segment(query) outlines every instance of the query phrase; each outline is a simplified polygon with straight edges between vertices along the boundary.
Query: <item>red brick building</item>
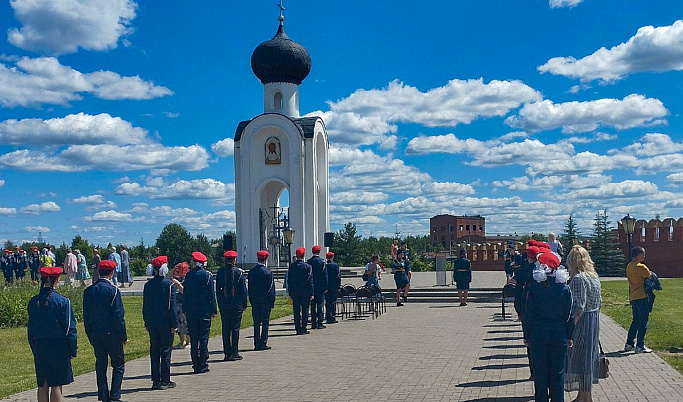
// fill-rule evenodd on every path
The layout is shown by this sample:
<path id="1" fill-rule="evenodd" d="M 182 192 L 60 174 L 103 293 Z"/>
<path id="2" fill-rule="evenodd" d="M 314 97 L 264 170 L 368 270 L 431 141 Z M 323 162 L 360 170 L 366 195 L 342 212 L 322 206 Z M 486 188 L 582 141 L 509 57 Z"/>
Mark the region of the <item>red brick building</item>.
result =
<path id="1" fill-rule="evenodd" d="M 646 249 L 646 257 L 645 264 L 660 277 L 683 277 L 683 218 L 676 219 L 668 218 L 662 221 L 658 219 L 653 219 L 649 221 L 638 220 L 635 225 L 635 230 L 632 239 L 632 247 L 641 246 Z M 620 222 L 618 222 L 618 233 L 620 245 L 625 255 L 625 260 L 628 260 L 628 247 L 627 238 Z"/>
<path id="2" fill-rule="evenodd" d="M 438 215 L 430 218 L 430 239 L 433 246 L 441 245 L 445 250 L 450 250 L 454 244 L 461 242 L 472 243 L 486 243 L 485 232 L 485 218 L 479 215 L 468 216 Z"/>

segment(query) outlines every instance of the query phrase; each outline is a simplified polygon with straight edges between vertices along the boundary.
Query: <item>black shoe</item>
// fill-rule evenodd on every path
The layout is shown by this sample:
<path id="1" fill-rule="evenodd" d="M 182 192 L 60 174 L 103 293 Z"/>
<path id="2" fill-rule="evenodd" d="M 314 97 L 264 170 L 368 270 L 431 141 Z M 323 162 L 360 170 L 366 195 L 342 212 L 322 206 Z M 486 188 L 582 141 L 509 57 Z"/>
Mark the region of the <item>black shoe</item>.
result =
<path id="1" fill-rule="evenodd" d="M 228 355 L 225 355 L 223 361 L 232 361 L 232 356 Z"/>
<path id="2" fill-rule="evenodd" d="M 466 306 L 467 304 L 464 302 L 462 302 L 458 305 L 462 306 Z"/>
<path id="3" fill-rule="evenodd" d="M 172 381 L 170 381 L 170 382 L 162 384 L 163 389 L 167 389 L 174 388 L 176 387 L 176 383 Z"/>
<path id="4" fill-rule="evenodd" d="M 206 369 L 198 370 L 194 370 L 194 374 L 200 374 L 210 372 L 210 369 L 208 368 L 204 368 Z"/>
<path id="5" fill-rule="evenodd" d="M 403 295 L 405 296 L 402 296 L 403 301 L 406 302 L 407 302 L 407 296 Z"/>
<path id="6" fill-rule="evenodd" d="M 265 345 L 260 349 L 263 350 L 268 350 L 272 349 L 272 347 Z"/>
<path id="7" fill-rule="evenodd" d="M 244 358 L 240 355 L 235 355 L 230 358 L 230 361 L 236 361 L 241 360 Z"/>
<path id="8" fill-rule="evenodd" d="M 404 306 L 404 304 L 399 302 L 395 305 L 398 307 L 399 306 Z"/>
<path id="9" fill-rule="evenodd" d="M 328 321 L 325 323 L 330 324 L 334 324 L 339 322 L 336 320 L 331 320 L 333 321 Z"/>
<path id="10" fill-rule="evenodd" d="M 310 331 L 308 330 L 304 330 L 300 333 L 303 335 L 310 334 Z"/>
<path id="11" fill-rule="evenodd" d="M 321 324 L 316 328 L 321 329 L 325 329 L 326 327 L 325 325 Z"/>
<path id="12" fill-rule="evenodd" d="M 151 390 L 159 390 L 163 389 L 161 383 L 155 382 L 154 382 L 151 388 Z"/>

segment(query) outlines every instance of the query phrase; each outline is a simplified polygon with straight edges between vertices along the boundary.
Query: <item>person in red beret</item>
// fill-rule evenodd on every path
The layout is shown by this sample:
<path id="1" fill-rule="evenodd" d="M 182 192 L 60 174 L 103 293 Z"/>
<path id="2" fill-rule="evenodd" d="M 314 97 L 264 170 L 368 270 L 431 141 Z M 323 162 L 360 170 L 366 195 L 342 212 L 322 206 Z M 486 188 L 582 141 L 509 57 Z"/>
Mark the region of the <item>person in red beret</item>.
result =
<path id="1" fill-rule="evenodd" d="M 567 349 L 573 347 L 574 316 L 571 291 L 566 284 L 570 274 L 560 263 L 560 258 L 548 248 L 531 246 L 527 253 L 535 254 L 535 260 L 532 274 L 533 280 L 528 283 L 527 298 L 522 316 L 523 325 L 524 343 L 528 348 L 535 386 L 535 401 L 564 401 L 564 373 Z"/>
<path id="2" fill-rule="evenodd" d="M 4 277 L 7 284 L 11 284 L 13 281 L 13 268 L 11 251 L 5 247 L 3 255 L 0 259 L 0 268 L 3 272 Z"/>
<path id="3" fill-rule="evenodd" d="M 178 326 L 175 297 L 176 292 L 173 282 L 166 278 L 168 271 L 168 261 L 166 256 L 158 256 L 151 261 L 152 272 L 153 278 L 145 283 L 143 293 L 143 319 L 150 338 L 150 350 L 152 390 L 164 390 L 170 388 L 174 388 L 176 384 L 170 380 L 170 365 L 174 334 Z"/>
<path id="4" fill-rule="evenodd" d="M 186 314 L 187 322 L 191 345 L 191 355 L 193 371 L 197 374 L 209 372 L 208 360 L 209 356 L 208 343 L 212 318 L 217 315 L 213 274 L 205 269 L 207 265 L 207 256 L 197 251 L 192 253 L 192 270 L 187 273 L 183 286 L 183 310 Z"/>
<path id="5" fill-rule="evenodd" d="M 272 272 L 266 267 L 269 252 L 265 250 L 261 250 L 257 252 L 257 259 L 258 263 L 248 272 L 248 295 L 252 308 L 254 336 L 254 350 L 258 351 L 272 349 L 267 344 L 268 339 L 269 319 L 271 310 L 274 306 L 275 298 L 275 286 Z"/>
<path id="6" fill-rule="evenodd" d="M 34 284 L 37 284 L 41 277 L 39 273 L 40 265 L 40 256 L 38 251 L 38 247 L 33 246 L 31 250 L 31 254 L 28 255 L 28 263 L 32 280 Z"/>
<path id="7" fill-rule="evenodd" d="M 71 359 L 77 357 L 77 338 L 76 321 L 71 303 L 68 299 L 57 292 L 55 288 L 63 271 L 61 267 L 45 267 L 40 269 L 41 287 L 39 294 L 33 297 L 28 304 L 28 341 L 34 356 L 34 362 L 38 389 L 37 398 L 38 402 L 61 401 L 62 397 L 62 386 L 73 382 Z"/>
<path id="8" fill-rule="evenodd" d="M 327 272 L 324 260 L 319 255 L 321 251 L 321 246 L 317 245 L 314 245 L 311 250 L 313 255 L 307 262 L 312 268 L 312 273 L 314 289 L 314 297 L 310 306 L 311 328 L 314 329 L 323 329 L 326 327 L 323 323 L 323 307 L 325 300 L 325 294 L 327 290 Z"/>
<path id="9" fill-rule="evenodd" d="M 85 289 L 83 299 L 83 316 L 85 331 L 94 350 L 98 393 L 98 400 L 105 401 L 121 401 L 121 387 L 125 369 L 124 351 L 123 346 L 128 343 L 123 303 L 119 289 L 112 283 L 112 277 L 117 266 L 116 261 L 106 260 L 100 262 L 98 266 L 99 274 L 99 281 Z M 112 368 L 112 376 L 111 387 L 109 387 L 107 377 L 107 367 L 110 360 Z"/>
<path id="10" fill-rule="evenodd" d="M 230 250 L 224 253 L 224 266 L 219 269 L 216 276 L 216 293 L 221 316 L 222 326 L 222 334 L 224 357 L 224 361 L 232 361 L 241 360 L 242 356 L 239 353 L 239 335 L 243 312 L 247 307 L 247 299 L 248 293 L 246 285 L 246 276 L 243 270 L 235 265 L 238 255 L 236 251 Z"/>
<path id="11" fill-rule="evenodd" d="M 332 251 L 325 254 L 326 260 L 327 280 L 326 305 L 326 324 L 333 324 L 337 322 L 336 317 L 336 300 L 338 295 L 338 291 L 341 286 L 341 277 L 339 265 L 333 261 L 335 255 Z"/>
<path id="12" fill-rule="evenodd" d="M 309 304 L 313 298 L 314 292 L 314 287 L 311 266 L 304 261 L 305 252 L 305 248 L 301 247 L 296 249 L 295 254 L 295 261 L 289 265 L 287 276 L 288 286 L 287 290 L 293 302 L 293 310 L 296 335 L 304 335 L 310 333 L 307 329 Z"/>

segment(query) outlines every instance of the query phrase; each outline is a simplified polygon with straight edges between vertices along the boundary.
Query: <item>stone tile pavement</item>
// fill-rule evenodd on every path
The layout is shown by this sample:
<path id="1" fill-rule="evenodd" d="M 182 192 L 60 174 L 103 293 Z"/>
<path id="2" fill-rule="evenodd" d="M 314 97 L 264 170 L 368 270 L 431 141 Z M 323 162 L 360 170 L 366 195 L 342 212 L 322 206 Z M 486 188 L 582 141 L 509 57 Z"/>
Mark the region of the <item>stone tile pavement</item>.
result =
<path id="1" fill-rule="evenodd" d="M 529 374 L 519 323 L 510 319 L 502 320 L 499 304 L 474 303 L 462 308 L 454 302 L 441 304 L 409 303 L 403 307 L 388 307 L 387 312 L 376 319 L 346 320 L 305 336 L 295 336 L 291 317 L 278 320 L 271 327 L 270 351 L 252 352 L 251 329 L 242 330 L 241 347 L 244 360 L 237 362 L 222 362 L 221 338 L 211 338 L 210 374 L 192 375 L 188 349 L 173 351 L 172 378 L 178 385 L 174 390 L 150 391 L 149 360 L 145 358 L 127 362 L 123 400 L 134 401 L 470 401 L 533 401 L 533 383 L 527 380 Z M 617 353 L 623 344 L 626 332 L 604 314 L 601 318 L 601 340 L 611 362 L 611 376 L 594 388 L 594 401 L 683 401 L 683 377 L 654 354 L 638 355 Z M 95 373 L 89 373 L 76 378 L 74 383 L 64 388 L 65 401 L 96 401 Z M 35 401 L 35 389 L 9 397 L 14 401 Z M 576 397 L 566 393 L 566 401 Z"/>

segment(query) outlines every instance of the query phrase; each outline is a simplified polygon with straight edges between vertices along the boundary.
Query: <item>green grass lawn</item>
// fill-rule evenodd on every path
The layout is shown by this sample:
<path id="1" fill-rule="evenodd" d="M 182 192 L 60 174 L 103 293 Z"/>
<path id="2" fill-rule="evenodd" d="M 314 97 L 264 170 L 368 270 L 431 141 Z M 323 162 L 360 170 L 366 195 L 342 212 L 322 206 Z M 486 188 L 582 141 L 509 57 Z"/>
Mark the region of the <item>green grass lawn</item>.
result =
<path id="1" fill-rule="evenodd" d="M 648 328 L 645 339 L 645 344 L 652 349 L 666 361 L 683 374 L 683 316 L 680 311 L 683 292 L 683 277 L 674 279 L 661 279 L 663 290 L 655 292 L 656 298 L 653 310 L 650 315 Z M 628 282 L 624 281 L 605 281 L 601 282 L 603 302 L 602 312 L 608 315 L 624 328 L 628 329 L 632 320 L 632 314 L 628 299 Z"/>
<path id="2" fill-rule="evenodd" d="M 0 383 L 0 398 L 19 392 L 36 387 L 33 356 L 27 341 L 27 331 L 25 327 L 19 328 L 0 328 L 0 372 L 2 376 Z M 126 361 L 149 355 L 149 338 L 143 324 L 142 313 L 142 297 L 131 297 L 123 297 L 129 344 L 124 347 Z M 86 337 L 82 322 L 77 324 L 78 336 L 78 357 L 72 361 L 74 375 L 86 373 L 94 370 L 94 352 Z M 292 314 L 292 308 L 287 302 L 286 296 L 277 297 L 275 307 L 271 313 L 271 320 Z M 212 321 L 211 336 L 221 335 L 221 321 L 220 314 Z M 241 327 L 243 328 L 251 326 L 253 322 L 250 307 L 244 312 Z M 177 335 L 174 343 L 178 342 Z"/>

